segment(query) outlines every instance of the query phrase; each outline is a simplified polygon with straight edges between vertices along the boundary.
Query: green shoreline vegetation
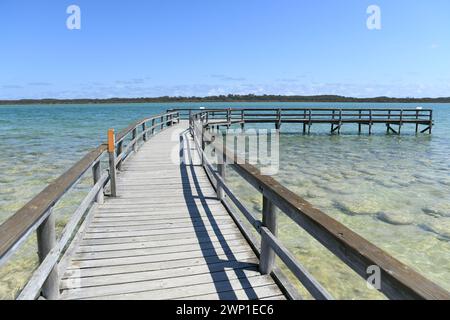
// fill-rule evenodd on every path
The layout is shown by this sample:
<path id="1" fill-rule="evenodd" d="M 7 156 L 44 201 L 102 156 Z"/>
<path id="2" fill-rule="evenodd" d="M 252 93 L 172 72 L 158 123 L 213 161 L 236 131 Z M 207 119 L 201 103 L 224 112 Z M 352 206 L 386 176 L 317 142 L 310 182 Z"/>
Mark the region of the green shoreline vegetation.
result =
<path id="1" fill-rule="evenodd" d="M 80 99 L 31 99 L 9 100 L 0 100 L 0 105 L 19 105 L 42 104 L 103 104 L 126 103 L 169 103 L 198 102 L 202 103 L 213 102 L 305 102 L 339 103 L 352 102 L 381 103 L 450 103 L 450 97 L 428 98 L 414 98 L 410 97 L 402 98 L 385 97 L 359 98 L 331 95 L 301 96 L 265 95 L 255 95 L 251 94 L 245 95 L 231 95 L 226 95 L 199 97 L 181 97 L 183 96 L 173 97 L 168 96 L 156 97 L 124 98 L 90 99 L 91 98 Z"/>

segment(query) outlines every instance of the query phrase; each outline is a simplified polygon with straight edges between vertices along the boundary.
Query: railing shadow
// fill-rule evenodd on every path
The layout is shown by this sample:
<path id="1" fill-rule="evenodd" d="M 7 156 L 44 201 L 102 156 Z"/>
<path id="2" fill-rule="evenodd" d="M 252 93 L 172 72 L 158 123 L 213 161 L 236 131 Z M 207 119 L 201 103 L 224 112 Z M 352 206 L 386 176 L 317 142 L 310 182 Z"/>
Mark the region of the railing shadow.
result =
<path id="1" fill-rule="evenodd" d="M 186 205 L 192 222 L 195 226 L 194 230 L 198 238 L 207 239 L 203 241 L 199 241 L 199 245 L 201 249 L 213 280 L 219 299 L 234 300 L 238 299 L 226 271 L 231 269 L 232 264 L 236 265 L 233 269 L 240 284 L 249 299 L 257 299 L 257 296 L 249 281 L 245 272 L 246 269 L 257 270 L 257 265 L 252 266 L 244 262 L 242 266 L 236 264 L 239 260 L 235 256 L 227 242 L 207 202 L 208 197 L 204 196 L 195 168 L 201 168 L 201 165 L 195 165 L 192 155 L 192 151 L 187 130 L 180 135 L 180 171 L 182 179 L 184 197 L 187 203 L 194 203 Z M 218 240 L 216 246 L 219 244 L 228 260 L 219 259 L 219 254 L 216 249 L 205 224 L 204 219 L 208 221 L 212 227 L 212 231 Z M 204 210 L 206 217 L 201 216 L 198 204 Z M 198 199 L 199 204 L 190 200 Z M 222 264 L 218 269 L 217 266 L 221 263 Z M 195 197 L 194 193 L 198 194 Z"/>

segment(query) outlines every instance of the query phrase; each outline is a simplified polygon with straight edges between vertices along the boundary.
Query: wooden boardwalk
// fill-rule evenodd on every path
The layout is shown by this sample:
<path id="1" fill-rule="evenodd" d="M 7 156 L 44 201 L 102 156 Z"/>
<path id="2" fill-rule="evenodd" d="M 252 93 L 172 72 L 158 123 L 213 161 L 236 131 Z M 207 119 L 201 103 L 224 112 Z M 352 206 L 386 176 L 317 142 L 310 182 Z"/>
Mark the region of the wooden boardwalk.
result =
<path id="1" fill-rule="evenodd" d="M 284 299 L 284 296 L 270 275 L 261 275 L 258 270 L 258 259 L 231 217 L 218 199 L 206 175 L 192 141 L 192 137 L 187 133 L 188 125 L 186 120 L 155 136 L 124 163 L 117 176 L 117 198 L 105 198 L 105 202 L 97 207 L 86 227 L 84 234 L 75 242 L 68 258 L 70 261 L 60 283 L 61 299 Z"/>
<path id="2" fill-rule="evenodd" d="M 432 110 L 380 109 L 369 110 L 299 109 L 275 109 L 257 113 L 255 109 L 190 110 L 188 120 L 181 120 L 180 110 L 172 110 L 136 121 L 116 134 L 112 128 L 108 132 L 108 140 L 89 152 L 63 174 L 51 183 L 0 226 L 0 266 L 7 262 L 32 236 L 36 235 L 39 264 L 18 296 L 18 300 L 50 299 L 303 299 L 293 281 L 299 281 L 313 299 L 333 299 L 333 295 L 307 269 L 278 237 L 278 211 L 283 212 L 289 220 L 307 233 L 364 280 L 368 280 L 367 268 L 377 266 L 381 273 L 379 291 L 390 299 L 450 299 L 449 292 L 313 206 L 270 176 L 263 175 L 257 167 L 239 158 L 232 143 L 228 144 L 216 127 L 238 124 L 243 128 L 245 123 L 274 121 L 277 128 L 302 114 L 308 114 L 308 123 L 303 122 L 303 132 L 308 131 L 314 121 L 328 117 L 332 132 L 338 132 L 346 119 L 357 122 L 360 130 L 362 124 L 369 124 L 369 132 L 378 117 L 386 117 L 387 130 L 399 134 L 403 124 L 415 120 L 417 133 L 432 130 Z M 57 237 L 54 208 L 65 195 L 90 173 L 92 174 L 92 186 L 72 214 L 61 233 Z M 239 190 L 230 189 L 227 177 L 230 171 L 254 188 L 255 193 L 260 195 L 262 204 L 260 215 L 256 215 L 239 200 Z M 398 131 L 390 126 L 397 120 Z M 418 130 L 424 120 L 425 129 Z M 286 268 L 290 271 L 290 278 L 285 274 Z"/>

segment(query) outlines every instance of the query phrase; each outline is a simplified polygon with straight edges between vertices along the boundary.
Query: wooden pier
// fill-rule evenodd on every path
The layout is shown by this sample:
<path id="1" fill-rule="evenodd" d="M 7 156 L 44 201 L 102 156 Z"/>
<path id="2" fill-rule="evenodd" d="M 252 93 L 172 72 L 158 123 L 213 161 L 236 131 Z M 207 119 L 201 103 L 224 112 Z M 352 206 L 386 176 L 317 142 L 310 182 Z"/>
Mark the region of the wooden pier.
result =
<path id="1" fill-rule="evenodd" d="M 281 129 L 282 124 L 300 124 L 304 134 L 309 134 L 313 125 L 321 125 L 328 124 L 330 127 L 330 133 L 341 133 L 341 129 L 347 127 L 351 129 L 351 125 L 355 125 L 359 134 L 363 133 L 365 127 L 368 134 L 372 134 L 374 125 L 384 125 L 387 133 L 401 134 L 402 128 L 406 126 L 412 126 L 415 130 L 415 134 L 427 132 L 431 134 L 433 123 L 433 110 L 429 109 L 414 108 L 402 109 L 385 109 L 381 108 L 367 109 L 359 109 L 347 108 L 343 109 L 335 108 L 242 108 L 240 109 L 232 108 L 226 109 L 209 109 L 207 115 L 206 121 L 212 126 L 226 126 L 239 125 L 242 129 L 247 124 L 263 123 L 270 124 L 274 124 L 276 129 Z M 181 112 L 186 112 L 193 111 L 191 109 L 176 109 Z"/>
<path id="2" fill-rule="evenodd" d="M 390 299 L 450 299 L 448 292 L 336 221 L 284 187 L 271 177 L 262 175 L 256 167 L 236 159 L 236 155 L 220 143 L 212 126 L 231 124 L 231 111 L 189 110 L 189 118 L 182 119 L 180 110 L 171 110 L 166 113 L 137 121 L 117 135 L 110 129 L 108 142 L 93 150 L 0 226 L 0 264 L 6 262 L 29 237 L 36 232 L 40 264 L 17 299 L 287 299 L 302 299 L 296 289 L 275 262 L 276 256 L 316 299 L 333 299 L 332 295 L 313 277 L 277 237 L 277 209 L 281 210 L 296 224 L 307 232 L 364 279 L 368 277 L 367 268 L 375 265 L 381 269 L 381 292 Z M 60 237 L 56 238 L 53 208 L 63 196 L 92 170 L 93 185 L 70 219 Z M 227 170 L 233 170 L 261 194 L 263 204 L 262 219 L 258 219 L 239 201 L 238 196 L 227 186 Z M 204 150 L 208 143 L 225 162 L 215 163 Z M 219 120 L 218 112 L 224 112 L 228 116 Z"/>

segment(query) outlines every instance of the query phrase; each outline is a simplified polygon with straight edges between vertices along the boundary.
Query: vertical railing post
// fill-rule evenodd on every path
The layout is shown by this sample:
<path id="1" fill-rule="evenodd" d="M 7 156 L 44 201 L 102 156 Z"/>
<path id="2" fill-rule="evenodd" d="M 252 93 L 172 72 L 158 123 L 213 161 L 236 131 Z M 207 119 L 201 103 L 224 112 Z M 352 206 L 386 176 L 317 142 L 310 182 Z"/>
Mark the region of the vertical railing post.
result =
<path id="1" fill-rule="evenodd" d="M 116 159 L 115 150 L 115 136 L 114 129 L 109 129 L 108 132 L 108 143 L 109 165 L 110 185 L 111 193 L 111 197 L 115 197 L 117 196 L 116 185 L 116 167 L 115 163 Z"/>
<path id="2" fill-rule="evenodd" d="M 222 134 L 222 138 L 220 142 L 222 143 L 221 149 L 222 148 L 221 152 L 217 152 L 217 166 L 218 174 L 222 179 L 223 183 L 225 183 L 226 175 L 226 162 L 225 143 L 225 139 L 223 135 Z M 222 201 L 224 198 L 224 192 L 222 184 L 219 182 L 217 185 L 217 193 L 218 199 Z M 216 141 L 217 144 L 220 141 Z M 217 133 L 220 134 L 220 131 Z"/>
<path id="3" fill-rule="evenodd" d="M 164 127 L 164 116 L 161 116 L 160 121 L 161 122 L 160 126 L 160 130 L 162 131 Z"/>
<path id="4" fill-rule="evenodd" d="M 193 119 L 192 121 L 192 111 L 193 110 L 189 109 L 189 124 L 191 128 L 193 124 L 192 123 Z"/>
<path id="5" fill-rule="evenodd" d="M 50 252 L 56 245 L 56 236 L 55 221 L 55 217 L 53 213 L 53 209 L 51 207 L 49 216 L 46 219 L 37 229 L 37 236 L 38 254 L 40 263 L 42 263 Z M 55 300 L 59 299 L 59 284 L 58 267 L 59 266 L 55 265 L 47 278 L 44 283 L 42 287 L 42 296 L 49 300 Z"/>
<path id="6" fill-rule="evenodd" d="M 277 110 L 277 114 L 276 124 L 275 126 L 277 130 L 280 130 L 281 126 L 281 109 L 279 109 Z"/>
<path id="7" fill-rule="evenodd" d="M 334 126 L 335 114 L 335 110 L 332 110 L 332 114 L 331 129 L 331 133 L 335 132 L 334 131 Z"/>
<path id="8" fill-rule="evenodd" d="M 432 132 L 433 120 L 433 110 L 430 110 L 429 123 L 429 134 L 433 133 Z"/>
<path id="9" fill-rule="evenodd" d="M 359 111 L 358 109 L 359 118 L 358 129 L 358 133 L 361 134 L 362 124 L 361 125 L 362 113 L 361 115 L 362 111 L 361 108 Z"/>
<path id="10" fill-rule="evenodd" d="M 119 142 L 117 147 L 116 154 L 117 159 L 118 157 L 122 158 L 123 146 L 123 140 Z M 117 165 L 117 169 L 120 170 L 121 170 L 122 162 L 122 160 L 120 160 Z"/>
<path id="11" fill-rule="evenodd" d="M 369 135 L 373 134 L 372 133 L 372 124 L 373 126 L 372 119 L 372 111 L 370 108 L 369 113 Z"/>
<path id="12" fill-rule="evenodd" d="M 143 137 L 143 141 L 146 142 L 147 140 L 146 126 L 146 122 L 145 121 L 142 125 Z"/>
<path id="13" fill-rule="evenodd" d="M 231 122 L 231 108 L 228 108 L 227 111 L 227 128 L 230 128 Z"/>
<path id="14" fill-rule="evenodd" d="M 261 245 L 261 250 L 259 268 L 260 272 L 264 275 L 271 273 L 274 267 L 275 263 L 275 253 L 268 242 L 263 233 L 262 232 Z M 276 207 L 274 205 L 269 199 L 263 196 L 263 208 L 262 213 L 263 217 L 262 222 L 262 226 L 266 227 L 275 237 L 277 234 Z"/>
<path id="15" fill-rule="evenodd" d="M 135 152 L 137 151 L 137 128 L 134 128 L 132 131 L 132 139 L 133 143 L 132 147 L 134 153 Z"/>
<path id="16" fill-rule="evenodd" d="M 97 161 L 93 166 L 92 170 L 93 172 L 93 180 L 94 186 L 101 178 L 101 168 L 100 161 Z M 103 204 L 104 202 L 104 190 L 103 186 L 101 186 L 96 196 L 96 198 L 95 202 L 99 204 Z"/>
<path id="17" fill-rule="evenodd" d="M 177 114 L 177 124 L 181 123 L 180 122 L 180 112 L 177 112 L 176 116 Z"/>
<path id="18" fill-rule="evenodd" d="M 155 126 L 156 120 L 157 119 L 153 118 L 151 124 L 152 122 L 152 126 L 151 133 L 153 136 L 155 132 Z"/>
<path id="19" fill-rule="evenodd" d="M 310 134 L 310 131 L 312 123 L 312 111 L 313 110 L 309 109 L 309 117 L 308 130 L 308 134 Z"/>
<path id="20" fill-rule="evenodd" d="M 306 108 L 303 113 L 304 113 L 303 124 L 303 134 L 306 134 Z"/>
<path id="21" fill-rule="evenodd" d="M 418 134 L 419 128 L 419 122 L 418 124 L 419 118 L 419 112 L 416 108 L 416 118 L 415 116 L 416 120 L 415 129 L 415 133 Z"/>
<path id="22" fill-rule="evenodd" d="M 401 134 L 401 130 L 403 123 L 403 110 L 401 110 L 400 112 L 399 127 L 398 132 L 399 136 Z"/>
<path id="23" fill-rule="evenodd" d="M 204 161 L 204 153 L 206 146 L 206 142 L 204 137 L 205 135 L 205 133 L 206 129 L 202 119 L 201 124 L 202 128 L 201 129 L 201 143 L 202 153 L 201 158 L 202 162 L 202 166 L 204 166 L 205 162 Z"/>

